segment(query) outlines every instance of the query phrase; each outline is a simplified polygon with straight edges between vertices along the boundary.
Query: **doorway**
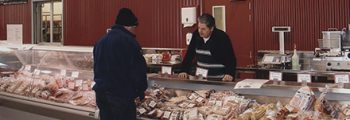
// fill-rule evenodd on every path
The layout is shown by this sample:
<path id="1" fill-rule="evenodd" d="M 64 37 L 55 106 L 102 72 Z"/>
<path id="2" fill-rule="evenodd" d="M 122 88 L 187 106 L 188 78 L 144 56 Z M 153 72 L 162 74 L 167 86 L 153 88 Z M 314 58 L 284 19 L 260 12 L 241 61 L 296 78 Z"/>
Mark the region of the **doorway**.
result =
<path id="1" fill-rule="evenodd" d="M 33 36 L 32 43 L 35 44 L 42 44 L 63 45 L 63 7 L 62 0 L 33 0 Z"/>

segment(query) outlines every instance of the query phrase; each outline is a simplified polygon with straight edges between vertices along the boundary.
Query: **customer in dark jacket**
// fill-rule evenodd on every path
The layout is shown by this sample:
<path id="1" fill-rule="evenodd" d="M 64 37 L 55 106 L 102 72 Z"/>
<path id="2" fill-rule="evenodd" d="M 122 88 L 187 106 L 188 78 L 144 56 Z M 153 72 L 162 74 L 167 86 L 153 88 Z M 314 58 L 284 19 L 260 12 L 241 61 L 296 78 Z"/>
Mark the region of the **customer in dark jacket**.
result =
<path id="1" fill-rule="evenodd" d="M 224 32 L 220 30 L 215 27 L 215 19 L 209 14 L 202 14 L 198 19 L 198 30 L 194 31 L 192 37 L 191 41 L 188 47 L 186 55 L 182 63 L 182 70 L 183 72 L 178 75 L 182 78 L 187 78 L 190 71 L 191 65 L 196 58 L 196 63 L 198 68 L 203 68 L 208 71 L 207 78 L 209 80 L 214 80 L 231 81 L 234 79 L 236 66 L 236 60 L 231 43 L 229 36 Z"/>
<path id="2" fill-rule="evenodd" d="M 147 68 L 145 61 L 141 52 L 141 48 L 135 38 L 134 30 L 138 23 L 137 19 L 130 9 L 126 8 L 121 8 L 118 14 L 115 24 L 109 32 L 98 41 L 94 47 L 93 53 L 94 61 L 94 80 L 96 83 L 93 88 L 96 93 L 96 102 L 100 112 L 100 120 L 136 120 L 136 106 L 134 102 L 135 98 L 139 97 L 140 99 L 144 99 L 144 92 L 147 88 L 147 80 L 146 76 Z"/>

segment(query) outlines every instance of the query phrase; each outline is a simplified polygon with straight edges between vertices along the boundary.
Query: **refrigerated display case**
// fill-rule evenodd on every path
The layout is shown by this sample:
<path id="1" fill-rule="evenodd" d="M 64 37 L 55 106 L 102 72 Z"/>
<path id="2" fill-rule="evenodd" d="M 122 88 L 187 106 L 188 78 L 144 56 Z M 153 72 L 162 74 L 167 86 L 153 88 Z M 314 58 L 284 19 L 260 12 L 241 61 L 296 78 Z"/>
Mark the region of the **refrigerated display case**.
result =
<path id="1" fill-rule="evenodd" d="M 60 119 L 89 119 L 93 120 L 98 118 L 98 110 L 93 103 L 95 98 L 91 89 L 93 72 L 92 74 L 92 48 L 68 47 L 53 47 L 33 46 L 25 49 L 19 48 L 7 48 L 0 52 L 0 61 L 11 70 L 15 73 L 0 78 L 0 105 L 47 116 Z M 350 104 L 350 84 L 344 84 L 340 89 L 338 84 L 315 83 L 300 83 L 285 81 L 274 82 L 268 81 L 259 88 L 252 89 L 250 88 L 235 88 L 239 81 L 233 82 L 228 82 L 208 81 L 194 77 L 189 80 L 178 79 L 175 75 L 170 75 L 148 74 L 148 80 L 149 88 L 146 92 L 146 99 L 143 103 L 138 102 L 138 119 L 170 119 L 171 116 L 182 116 L 186 113 L 195 112 L 199 107 L 203 111 L 200 107 L 205 106 L 210 103 L 210 98 L 217 96 L 223 95 L 233 100 L 240 101 L 240 103 L 232 103 L 231 105 L 239 105 L 244 107 L 236 110 L 236 117 L 243 116 L 247 110 L 255 107 L 249 106 L 245 103 L 259 103 L 255 108 L 262 108 L 267 109 L 269 104 L 279 104 L 286 105 L 291 101 L 301 87 L 307 86 L 311 89 L 317 99 L 325 91 L 327 91 L 325 99 L 333 104 L 343 105 L 345 110 L 349 108 L 344 105 Z M 220 114 L 224 114 L 227 112 L 219 112 L 226 109 L 223 103 L 211 103 L 220 107 L 210 107 L 205 110 Z M 162 109 L 158 106 L 167 106 L 169 102 L 174 102 L 178 103 L 172 105 L 169 109 Z M 81 92 L 92 93 L 84 96 L 79 94 Z M 167 95 L 158 95 L 163 91 L 172 91 L 170 92 L 163 92 Z M 192 105 L 191 99 L 197 101 Z M 214 118 L 219 116 L 211 115 L 210 117 Z M 37 89 L 42 84 L 43 88 Z M 200 100 L 199 96 L 205 96 Z M 24 83 L 30 84 L 26 87 L 20 86 L 27 86 Z M 61 97 L 70 99 L 59 99 Z M 218 102 L 223 101 L 216 98 Z M 212 113 L 208 113 L 207 118 Z M 41 90 L 40 94 L 36 92 Z M 181 110 L 175 109 L 181 107 Z M 86 99 L 90 101 L 86 103 Z M 197 96 L 192 93 L 198 94 Z"/>
<path id="2" fill-rule="evenodd" d="M 0 79 L 0 102 L 2 106 L 4 106 L 47 116 L 60 119 L 98 119 L 98 110 L 95 103 L 95 93 L 91 90 L 94 83 L 92 79 L 93 74 L 92 69 L 92 48 L 76 47 L 52 47 L 34 46 L 28 49 L 1 46 L 2 51 L 0 51 L 1 63 L 9 69 L 3 69 L 3 72 L 13 71 L 14 74 L 5 76 Z"/>

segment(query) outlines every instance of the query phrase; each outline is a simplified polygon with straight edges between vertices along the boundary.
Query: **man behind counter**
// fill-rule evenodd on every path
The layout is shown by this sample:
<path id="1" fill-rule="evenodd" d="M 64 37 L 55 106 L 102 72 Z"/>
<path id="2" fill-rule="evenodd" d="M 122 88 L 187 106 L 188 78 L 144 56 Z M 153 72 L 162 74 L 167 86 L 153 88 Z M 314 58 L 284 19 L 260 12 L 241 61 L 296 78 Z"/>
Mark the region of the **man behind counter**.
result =
<path id="1" fill-rule="evenodd" d="M 188 47 L 186 55 L 182 63 L 182 71 L 179 75 L 180 78 L 187 79 L 191 68 L 192 63 L 195 57 L 197 61 L 197 68 L 201 68 L 208 71 L 207 78 L 208 80 L 225 81 L 233 81 L 235 73 L 236 65 L 236 60 L 231 43 L 230 39 L 227 34 L 223 31 L 216 28 L 215 23 L 215 19 L 209 14 L 205 13 L 198 18 L 198 30 L 194 31 L 192 36 L 191 41 Z"/>

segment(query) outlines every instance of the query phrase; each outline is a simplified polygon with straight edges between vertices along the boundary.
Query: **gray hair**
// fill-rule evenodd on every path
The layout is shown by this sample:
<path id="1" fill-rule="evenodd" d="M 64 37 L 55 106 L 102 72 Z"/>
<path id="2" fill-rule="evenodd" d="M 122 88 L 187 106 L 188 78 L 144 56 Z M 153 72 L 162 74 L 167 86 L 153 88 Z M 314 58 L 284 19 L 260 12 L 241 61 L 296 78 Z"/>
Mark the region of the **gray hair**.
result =
<path id="1" fill-rule="evenodd" d="M 215 24 L 215 20 L 213 16 L 207 13 L 203 13 L 198 19 L 199 22 L 202 23 L 206 24 L 207 27 L 212 28 L 216 26 Z"/>

